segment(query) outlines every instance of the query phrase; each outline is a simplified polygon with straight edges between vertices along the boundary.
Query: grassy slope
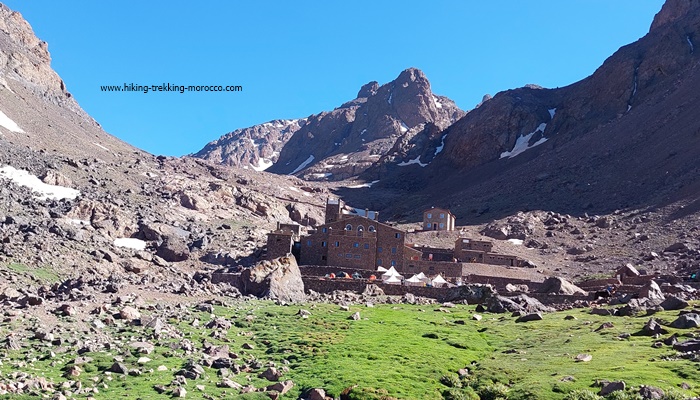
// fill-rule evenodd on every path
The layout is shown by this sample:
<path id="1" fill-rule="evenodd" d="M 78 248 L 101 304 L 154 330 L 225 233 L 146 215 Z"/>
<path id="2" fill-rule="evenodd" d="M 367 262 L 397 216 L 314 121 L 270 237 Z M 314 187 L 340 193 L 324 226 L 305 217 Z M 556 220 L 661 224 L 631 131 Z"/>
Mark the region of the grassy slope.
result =
<path id="1" fill-rule="evenodd" d="M 518 324 L 509 316 L 485 314 L 482 321 L 472 321 L 474 306 L 458 306 L 445 313 L 428 306 L 386 305 L 369 308 L 354 306 L 349 312 L 340 310 L 338 306 L 322 304 L 303 306 L 313 313 L 307 320 L 294 315 L 300 307 L 280 307 L 268 302 L 256 301 L 240 304 L 232 308 L 217 308 L 215 313 L 229 318 L 236 324 L 228 331 L 229 346 L 244 359 L 255 357 L 264 364 L 272 360 L 280 367 L 288 359 L 290 370 L 283 379 L 293 379 L 296 385 L 288 398 L 297 398 L 304 388 L 323 387 L 334 397 L 349 385 L 384 389 L 393 397 L 404 399 L 439 399 L 445 387 L 439 381 L 442 376 L 469 365 L 476 379 L 499 381 L 510 385 L 510 398 L 562 399 L 571 389 L 590 388 L 596 379 L 625 380 L 630 385 L 648 384 L 664 388 L 678 388 L 682 382 L 693 383 L 700 370 L 700 363 L 675 359 L 675 352 L 666 346 L 660 349 L 652 348 L 653 338 L 633 335 L 626 339 L 618 339 L 619 334 L 638 332 L 648 318 L 590 316 L 585 309 L 549 314 L 542 321 Z M 98 399 L 131 398 L 158 398 L 152 388 L 154 384 L 168 385 L 189 356 L 181 350 L 170 350 L 169 343 L 179 343 L 183 338 L 153 340 L 158 345 L 145 369 L 154 369 L 138 377 L 106 376 L 103 371 L 111 365 L 115 355 L 121 355 L 129 368 L 136 368 L 139 354 L 101 352 L 84 354 L 95 359 L 78 378 L 84 386 L 92 386 L 94 376 L 98 381 L 99 393 L 92 394 Z M 51 349 L 45 345 L 32 340 L 33 349 L 13 352 L 1 351 L 3 376 L 18 370 L 35 375 L 44 375 L 58 384 L 64 381 L 61 369 L 75 358 L 75 354 L 57 352 L 57 357 L 42 359 Z M 220 398 L 236 398 L 233 391 L 217 388 L 214 384 L 220 380 L 215 370 L 206 368 L 207 377 L 188 383 L 188 398 L 204 398 L 194 385 L 203 384 L 207 394 Z M 225 343 L 209 336 L 212 330 L 192 327 L 189 321 L 170 320 L 198 347 L 204 338 L 211 343 Z M 237 382 L 261 387 L 270 383 L 256 377 L 259 370 L 232 377 Z M 115 326 L 104 329 L 139 338 L 150 333 L 141 327 Z M 576 363 L 573 359 L 579 353 L 592 354 L 593 360 L 587 363 Z M 211 318 L 208 314 L 193 312 L 192 318 L 199 318 L 203 325 Z M 671 322 L 678 312 L 663 312 L 656 316 Z M 0 323 L 0 334 L 3 338 L 15 327 Z M 612 321 L 615 327 L 594 332 L 602 322 Z M 348 320 L 348 315 L 359 310 L 363 319 L 357 321 Z M 241 398 L 268 398 L 258 392 Z M 163 372 L 154 371 L 158 365 L 166 365 L 170 370 Z M 254 344 L 254 350 L 242 350 L 243 343 Z M 574 382 L 561 381 L 564 376 L 574 376 Z M 575 315 L 577 320 L 564 320 L 565 315 Z M 685 393 L 690 395 L 700 393 L 696 388 Z M 454 324 L 461 319 L 465 324 Z"/>

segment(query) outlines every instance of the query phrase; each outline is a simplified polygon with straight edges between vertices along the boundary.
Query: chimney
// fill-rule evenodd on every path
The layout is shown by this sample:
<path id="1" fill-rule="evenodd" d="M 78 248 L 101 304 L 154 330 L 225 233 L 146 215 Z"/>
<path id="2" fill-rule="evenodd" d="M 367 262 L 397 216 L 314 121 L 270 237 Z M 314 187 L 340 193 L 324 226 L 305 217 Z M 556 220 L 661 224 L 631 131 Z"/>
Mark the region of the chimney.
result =
<path id="1" fill-rule="evenodd" d="M 369 212 L 368 208 L 365 208 L 365 217 L 368 218 L 369 218 Z"/>

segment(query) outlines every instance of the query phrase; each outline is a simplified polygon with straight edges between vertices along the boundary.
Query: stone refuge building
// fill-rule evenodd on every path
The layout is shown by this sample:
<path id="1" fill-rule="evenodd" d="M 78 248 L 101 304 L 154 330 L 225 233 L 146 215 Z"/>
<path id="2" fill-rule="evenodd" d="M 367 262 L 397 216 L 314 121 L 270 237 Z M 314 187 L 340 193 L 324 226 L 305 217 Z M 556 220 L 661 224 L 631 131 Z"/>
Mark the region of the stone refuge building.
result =
<path id="1" fill-rule="evenodd" d="M 404 231 L 378 221 L 378 212 L 363 211 L 362 215 L 344 213 L 344 205 L 340 199 L 327 199 L 324 224 L 303 235 L 299 226 L 290 224 L 278 224 L 278 229 L 268 234 L 266 258 L 272 259 L 293 253 L 300 265 L 330 266 L 366 270 L 374 270 L 380 266 L 387 268 L 393 267 L 398 271 L 404 273 L 416 273 L 423 272 L 430 275 L 441 274 L 448 277 L 460 277 L 468 275 L 474 263 L 519 267 L 523 265 L 523 261 L 515 256 L 492 253 L 492 242 L 458 238 L 453 249 L 444 249 L 428 247 L 417 247 L 406 242 Z M 433 208 L 424 212 L 424 217 L 432 213 L 431 218 L 437 217 L 433 223 L 444 224 L 445 230 L 454 228 L 454 216 L 447 210 Z"/>
<path id="2" fill-rule="evenodd" d="M 433 230 L 438 231 L 453 231 L 455 227 L 455 217 L 449 210 L 440 208 L 432 207 L 433 208 L 423 211 L 423 218 L 422 229 L 425 231 L 429 231 Z"/>

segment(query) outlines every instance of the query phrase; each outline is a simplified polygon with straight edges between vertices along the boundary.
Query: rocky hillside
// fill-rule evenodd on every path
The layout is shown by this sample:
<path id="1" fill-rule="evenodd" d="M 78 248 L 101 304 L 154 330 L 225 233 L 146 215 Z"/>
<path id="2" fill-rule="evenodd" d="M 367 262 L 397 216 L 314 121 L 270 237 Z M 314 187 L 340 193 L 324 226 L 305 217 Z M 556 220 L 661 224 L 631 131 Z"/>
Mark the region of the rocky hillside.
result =
<path id="1" fill-rule="evenodd" d="M 444 139 L 444 148 L 432 163 L 422 160 L 410 166 L 378 165 L 368 170 L 364 176 L 367 181 L 377 181 L 371 194 L 364 190 L 344 190 L 340 192 L 348 201 L 363 202 L 368 208 L 391 204 L 384 214 L 414 219 L 425 205 L 449 206 L 458 217 L 458 224 L 501 217 L 518 211 L 539 209 L 579 215 L 585 212 L 607 214 L 617 209 L 655 207 L 681 200 L 692 203 L 700 194 L 700 144 L 699 139 L 700 121 L 694 113 L 700 106 L 697 94 L 700 85 L 697 40 L 700 35 L 700 3 L 696 1 L 669 0 L 655 19 L 648 34 L 636 42 L 621 48 L 588 78 L 563 88 L 551 89 L 530 86 L 499 93 L 437 135 Z M 408 189 L 416 195 L 408 197 L 404 195 Z"/>
<path id="2" fill-rule="evenodd" d="M 344 104 L 332 111 L 316 114 L 300 120 L 274 121 L 229 133 L 217 141 L 210 143 L 194 156 L 229 165 L 235 165 L 282 174 L 293 174 L 308 180 L 340 180 L 359 175 L 388 153 L 399 154 L 391 160 L 409 165 L 418 161 L 406 157 L 415 153 L 424 156 L 423 161 L 429 162 L 442 146 L 441 136 L 433 133 L 445 128 L 465 114 L 449 98 L 432 94 L 429 81 L 419 69 L 411 68 L 404 71 L 393 81 L 381 86 L 376 82 L 371 82 L 363 86 L 358 93 L 357 98 Z"/>

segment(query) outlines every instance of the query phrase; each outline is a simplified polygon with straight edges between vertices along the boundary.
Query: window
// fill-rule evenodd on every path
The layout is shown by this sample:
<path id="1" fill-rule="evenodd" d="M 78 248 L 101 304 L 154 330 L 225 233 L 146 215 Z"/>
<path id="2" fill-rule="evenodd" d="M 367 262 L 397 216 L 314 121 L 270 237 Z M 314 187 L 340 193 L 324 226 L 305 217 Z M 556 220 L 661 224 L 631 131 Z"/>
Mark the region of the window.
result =
<path id="1" fill-rule="evenodd" d="M 434 266 L 430 266 L 429 269 L 430 271 L 434 271 L 435 269 L 435 267 Z"/>
<path id="2" fill-rule="evenodd" d="M 361 255 L 357 254 L 355 255 L 354 256 L 355 259 L 360 259 L 361 257 Z"/>
<path id="3" fill-rule="evenodd" d="M 345 228 L 345 229 L 349 231 L 352 230 L 352 226 L 351 224 L 347 224 Z"/>
<path id="4" fill-rule="evenodd" d="M 369 244 L 367 243 L 364 244 L 364 249 L 369 249 Z"/>
<path id="5" fill-rule="evenodd" d="M 392 254 L 396 254 L 397 253 L 397 249 L 396 247 L 392 247 L 391 252 Z"/>
<path id="6" fill-rule="evenodd" d="M 307 240 L 307 246 L 312 246 L 312 241 L 311 240 Z"/>
<path id="7" fill-rule="evenodd" d="M 368 231 L 371 232 L 375 232 L 375 227 L 372 225 L 371 224 L 368 228 Z"/>
<path id="8" fill-rule="evenodd" d="M 329 228 L 324 227 L 323 229 L 322 227 L 322 232 L 325 233 L 327 233 L 328 229 Z"/>
<path id="9" fill-rule="evenodd" d="M 360 225 L 357 227 L 357 231 L 360 232 L 364 231 L 364 227 L 361 225 Z"/>
<path id="10" fill-rule="evenodd" d="M 381 259 L 377 259 L 376 264 L 377 262 L 377 266 L 381 266 L 382 265 L 382 261 Z"/>
<path id="11" fill-rule="evenodd" d="M 344 256 L 347 258 L 352 258 L 352 254 L 348 253 Z"/>
<path id="12" fill-rule="evenodd" d="M 444 223 L 440 223 L 439 226 L 440 228 L 444 228 Z"/>
<path id="13" fill-rule="evenodd" d="M 427 217 L 428 219 L 432 218 L 432 213 L 427 213 Z"/>
<path id="14" fill-rule="evenodd" d="M 381 247 L 377 247 L 377 251 L 378 253 L 382 253 L 383 252 L 383 248 Z"/>
<path id="15" fill-rule="evenodd" d="M 431 228 L 432 226 L 432 224 L 428 222 L 427 224 L 426 222 L 426 228 Z"/>
<path id="16" fill-rule="evenodd" d="M 440 213 L 439 217 L 441 218 L 439 219 L 444 219 L 445 218 L 445 214 L 444 213 Z"/>
<path id="17" fill-rule="evenodd" d="M 395 260 L 391 260 L 391 266 L 396 266 L 396 261 Z"/>
<path id="18" fill-rule="evenodd" d="M 322 247 L 326 247 L 327 246 L 327 242 L 326 241 L 322 241 L 321 244 Z"/>
<path id="19" fill-rule="evenodd" d="M 327 258 L 324 254 L 322 257 L 321 255 L 321 260 L 325 261 Z"/>
<path id="20" fill-rule="evenodd" d="M 281 238 L 277 238 L 276 241 L 277 242 L 281 242 Z"/>
<path id="21" fill-rule="evenodd" d="M 339 241 L 336 241 L 335 243 L 335 247 L 339 247 L 339 243 L 340 245 Z"/>
<path id="22" fill-rule="evenodd" d="M 399 233 L 395 233 L 395 238 L 399 239 L 401 238 L 401 234 Z"/>
<path id="23" fill-rule="evenodd" d="M 353 247 L 355 248 L 359 248 L 359 244 L 360 243 L 356 242 L 354 244 L 353 242 Z"/>

